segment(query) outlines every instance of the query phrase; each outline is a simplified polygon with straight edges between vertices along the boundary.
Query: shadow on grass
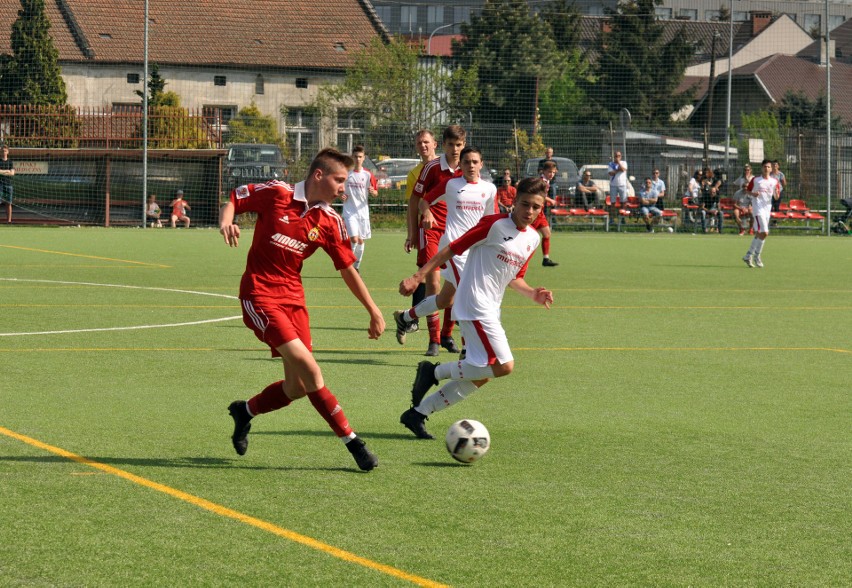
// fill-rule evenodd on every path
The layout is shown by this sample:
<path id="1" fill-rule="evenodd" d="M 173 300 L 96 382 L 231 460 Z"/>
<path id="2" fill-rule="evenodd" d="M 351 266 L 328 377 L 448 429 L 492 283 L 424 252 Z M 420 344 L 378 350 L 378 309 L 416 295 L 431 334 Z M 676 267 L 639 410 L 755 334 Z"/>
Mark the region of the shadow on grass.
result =
<path id="1" fill-rule="evenodd" d="M 334 434 L 324 430 L 287 430 L 265 431 L 253 431 L 248 435 L 253 436 L 257 435 L 284 436 L 328 437 L 332 437 Z M 374 439 L 392 439 L 396 440 L 403 439 L 409 439 L 418 440 L 410 434 L 402 433 L 392 433 L 380 432 L 372 433 L 368 431 L 360 430 L 356 432 L 367 441 Z"/>
<path id="2" fill-rule="evenodd" d="M 330 467 L 292 467 L 280 466 L 276 467 L 240 465 L 238 459 L 186 457 L 169 459 L 159 458 L 140 458 L 100 457 L 82 456 L 87 460 L 101 464 L 116 466 L 128 466 L 174 468 L 223 469 L 270 471 L 320 471 L 358 473 L 363 473 L 356 468 Z M 21 462 L 51 464 L 56 463 L 68 464 L 77 462 L 61 456 L 47 455 L 49 456 L 0 456 L 0 462 Z"/>
<path id="3" fill-rule="evenodd" d="M 469 464 L 456 463 L 450 462 L 414 462 L 413 465 L 425 467 L 442 467 L 447 468 L 466 467 L 470 467 Z"/>

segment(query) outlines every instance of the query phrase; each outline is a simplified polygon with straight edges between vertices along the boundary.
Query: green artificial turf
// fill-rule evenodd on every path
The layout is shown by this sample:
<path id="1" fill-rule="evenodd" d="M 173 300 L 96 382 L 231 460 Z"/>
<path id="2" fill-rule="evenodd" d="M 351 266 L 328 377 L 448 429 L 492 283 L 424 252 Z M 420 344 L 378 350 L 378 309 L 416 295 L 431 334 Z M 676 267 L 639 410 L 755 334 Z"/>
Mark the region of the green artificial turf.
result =
<path id="1" fill-rule="evenodd" d="M 304 268 L 316 358 L 352 424 L 381 459 L 379 469 L 365 475 L 306 400 L 253 421 L 248 454 L 240 458 L 231 450 L 229 402 L 252 395 L 282 376 L 282 369 L 237 317 L 241 314 L 235 297 L 252 233 L 247 232 L 239 249 L 228 249 L 215 230 L 22 228 L 0 229 L 0 428 L 0 575 L 3 586 L 398 586 L 420 579 L 457 586 L 841 586 L 852 577 L 850 494 L 852 346 L 852 239 L 770 235 L 763 254 L 765 269 L 748 269 L 741 260 L 749 239 L 732 235 L 556 233 L 550 254 L 561 265 L 543 269 L 537 252 L 526 281 L 554 289 L 555 305 L 549 312 L 508 291 L 502 318 L 516 359 L 515 371 L 426 422 L 438 440 L 418 441 L 398 423 L 427 335 L 415 332 L 401 348 L 390 327 L 379 341 L 367 340 L 368 318 L 321 251 Z M 401 232 L 379 232 L 368 242 L 361 274 L 390 324 L 392 311 L 407 305 L 396 285 L 415 270 L 413 255 L 404 255 Z M 454 463 L 441 441 L 448 425 L 461 418 L 476 418 L 489 427 L 493 448 L 473 467 Z M 364 559 L 352 561 L 271 531 L 289 531 Z M 107 466 L 107 472 L 21 440 L 16 434 Z M 175 493 L 210 501 L 213 511 L 181 499 Z M 265 529 L 227 515 L 231 512 L 269 524 Z M 135 475 L 151 485 L 119 477 L 109 467 Z"/>

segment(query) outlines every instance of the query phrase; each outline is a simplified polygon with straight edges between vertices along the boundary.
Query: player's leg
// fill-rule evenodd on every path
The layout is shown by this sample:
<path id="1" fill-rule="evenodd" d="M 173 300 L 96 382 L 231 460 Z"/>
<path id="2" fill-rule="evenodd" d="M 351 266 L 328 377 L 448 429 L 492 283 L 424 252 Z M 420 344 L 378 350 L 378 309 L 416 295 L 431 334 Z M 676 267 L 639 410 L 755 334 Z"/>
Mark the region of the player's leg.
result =
<path id="1" fill-rule="evenodd" d="M 185 228 L 189 228 L 190 226 L 190 217 L 184 215 L 184 217 L 182 217 L 182 219 L 184 223 Z"/>
<path id="2" fill-rule="evenodd" d="M 554 267 L 558 265 L 558 263 L 550 259 L 550 248 L 551 230 L 546 217 L 543 212 L 539 216 L 533 226 L 537 229 L 541 236 L 541 243 L 543 258 L 542 265 L 545 267 Z"/>

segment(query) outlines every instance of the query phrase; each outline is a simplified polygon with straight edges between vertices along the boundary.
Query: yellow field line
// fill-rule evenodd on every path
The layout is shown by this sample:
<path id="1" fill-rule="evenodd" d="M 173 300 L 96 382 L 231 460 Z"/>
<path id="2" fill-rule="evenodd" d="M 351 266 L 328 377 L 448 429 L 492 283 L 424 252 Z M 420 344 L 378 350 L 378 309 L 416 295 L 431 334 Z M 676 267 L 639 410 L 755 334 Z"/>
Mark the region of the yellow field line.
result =
<path id="1" fill-rule="evenodd" d="M 324 552 L 339 559 L 362 566 L 417 585 L 436 588 L 447 586 L 439 583 L 357 555 L 309 537 L 242 513 L 193 495 L 147 479 L 108 465 L 95 461 L 4 428 L 0 426 L 0 433 L 29 445 L 52 453 L 73 461 L 171 496 L 223 517 L 230 518 L 316 550 Z"/>
<path id="2" fill-rule="evenodd" d="M 515 351 L 535 352 L 552 351 L 579 352 L 588 351 L 625 351 L 648 352 L 674 351 L 685 352 L 726 351 L 737 352 L 745 351 L 826 352 L 845 354 L 852 354 L 852 350 L 840 348 L 814 347 L 775 347 L 767 346 L 733 347 L 618 347 L 511 347 Z M 187 348 L 183 347 L 173 348 L 135 348 L 125 347 L 105 348 L 42 348 L 0 349 L 0 353 L 64 352 L 171 352 L 176 351 L 191 352 L 263 352 L 262 348 Z M 408 348 L 395 346 L 386 348 L 314 348 L 314 353 L 331 352 L 376 353 L 386 353 L 390 352 L 407 353 L 412 351 Z"/>
<path id="3" fill-rule="evenodd" d="M 239 304 L 217 305 L 175 305 L 153 304 L 84 304 L 74 303 L 60 304 L 12 303 L 0 304 L 0 308 L 101 308 L 135 308 L 174 309 L 232 309 L 239 308 Z"/>
<path id="4" fill-rule="evenodd" d="M 5 245 L 0 245 L 0 247 L 19 250 L 75 257 L 125 263 L 162 268 L 170 268 L 171 266 L 160 264 L 151 263 L 129 260 L 111 258 L 105 257 L 71 253 L 58 251 L 46 250 L 19 246 Z"/>

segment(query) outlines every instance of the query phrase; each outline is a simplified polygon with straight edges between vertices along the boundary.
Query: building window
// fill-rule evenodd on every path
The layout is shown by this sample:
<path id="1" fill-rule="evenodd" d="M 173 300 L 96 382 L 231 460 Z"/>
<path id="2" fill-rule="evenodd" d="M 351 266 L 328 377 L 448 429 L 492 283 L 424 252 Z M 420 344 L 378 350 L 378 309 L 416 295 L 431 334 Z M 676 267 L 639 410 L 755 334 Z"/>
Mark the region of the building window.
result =
<path id="1" fill-rule="evenodd" d="M 469 23 L 471 19 L 471 10 L 470 6 L 457 6 L 453 8 L 454 13 L 453 22 L 464 22 Z M 454 32 L 458 32 L 455 29 L 454 27 Z"/>
<path id="2" fill-rule="evenodd" d="M 678 14 L 678 18 L 683 20 L 687 20 L 698 21 L 698 9 L 680 9 Z"/>
<path id="3" fill-rule="evenodd" d="M 377 15 L 386 27 L 390 28 L 392 15 L 392 8 L 389 6 L 374 6 Z"/>
<path id="4" fill-rule="evenodd" d="M 264 77 L 260 74 L 258 74 L 255 81 L 255 95 L 263 95 L 265 92 Z"/>
<path id="5" fill-rule="evenodd" d="M 427 6 L 427 26 L 430 31 L 444 24 L 444 6 Z"/>
<path id="6" fill-rule="evenodd" d="M 672 20 L 672 8 L 656 7 L 655 10 L 655 15 L 658 20 Z"/>
<path id="7" fill-rule="evenodd" d="M 705 10 L 704 17 L 706 21 L 720 21 L 720 15 L 719 10 Z"/>
<path id="8" fill-rule="evenodd" d="M 126 77 L 126 80 L 128 84 L 138 84 L 140 81 L 140 74 L 136 73 L 128 73 Z"/>
<path id="9" fill-rule="evenodd" d="M 402 31 L 411 33 L 417 31 L 417 16 L 418 6 L 405 5 L 401 7 L 401 15 L 400 22 Z"/>
<path id="10" fill-rule="evenodd" d="M 319 116 L 315 110 L 306 108 L 295 107 L 287 109 L 285 120 L 286 133 L 288 142 L 292 147 L 292 154 L 296 159 L 311 158 L 316 154 L 318 141 Z"/>
<path id="11" fill-rule="evenodd" d="M 845 17 L 842 15 L 829 15 L 829 31 L 833 30 L 845 22 Z"/>
<path id="12" fill-rule="evenodd" d="M 350 153 L 356 144 L 362 141 L 361 139 L 363 131 L 366 127 L 366 120 L 365 113 L 359 110 L 343 109 L 338 109 L 337 114 L 337 137 L 336 141 L 340 149 L 345 152 Z"/>
<path id="13" fill-rule="evenodd" d="M 117 102 L 112 104 L 111 109 L 112 113 L 117 114 L 137 114 L 142 112 L 142 104 L 137 102 L 129 103 L 123 103 Z"/>
<path id="14" fill-rule="evenodd" d="M 226 86 L 226 76 L 214 76 L 214 85 L 217 86 Z"/>
<path id="15" fill-rule="evenodd" d="M 813 35 L 814 33 L 818 34 L 821 30 L 821 15 L 817 14 L 804 14 L 803 17 L 802 28 L 808 33 Z"/>
<path id="16" fill-rule="evenodd" d="M 308 88 L 308 78 L 296 78 L 295 83 L 296 88 L 304 89 Z"/>
<path id="17" fill-rule="evenodd" d="M 735 11 L 732 13 L 733 21 L 736 22 L 747 22 L 749 19 L 749 13 L 746 11 Z"/>
<path id="18" fill-rule="evenodd" d="M 204 117 L 210 119 L 215 124 L 222 125 L 225 129 L 229 123 L 237 114 L 237 105 L 204 105 L 202 108 L 202 113 Z"/>

